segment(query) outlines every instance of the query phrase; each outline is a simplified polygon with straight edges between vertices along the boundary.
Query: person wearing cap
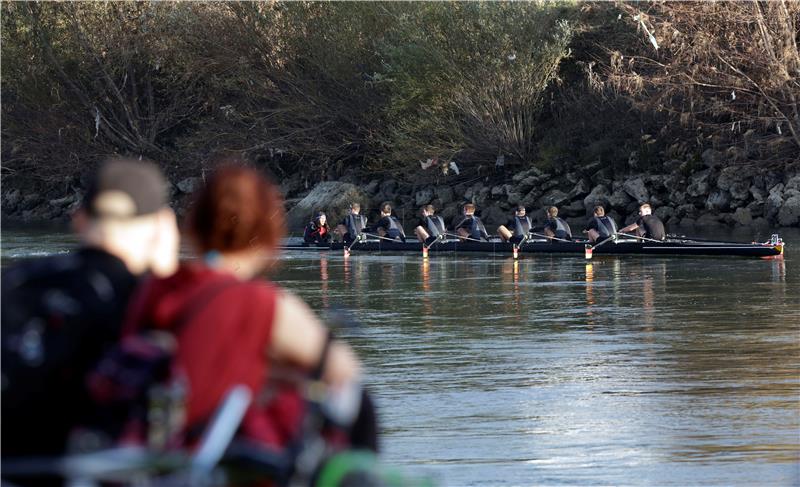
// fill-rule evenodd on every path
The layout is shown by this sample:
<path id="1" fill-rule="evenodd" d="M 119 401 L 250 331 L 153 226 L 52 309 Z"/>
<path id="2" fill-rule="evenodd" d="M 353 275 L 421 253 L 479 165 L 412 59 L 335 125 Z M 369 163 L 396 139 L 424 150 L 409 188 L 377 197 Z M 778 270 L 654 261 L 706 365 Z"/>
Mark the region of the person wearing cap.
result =
<path id="1" fill-rule="evenodd" d="M 2 277 L 2 369 L 3 376 L 2 429 L 3 458 L 18 455 L 58 455 L 64 452 L 70 429 L 85 420 L 88 398 L 84 386 L 84 375 L 106 348 L 119 338 L 125 309 L 143 274 L 168 275 L 177 269 L 179 237 L 174 212 L 167 206 L 167 183 L 159 169 L 151 162 L 119 159 L 106 162 L 95 175 L 80 208 L 73 217 L 73 226 L 80 239 L 80 248 L 70 253 L 23 262 L 4 271 Z"/>
<path id="2" fill-rule="evenodd" d="M 304 242 L 311 244 L 328 244 L 331 240 L 331 235 L 329 226 L 327 223 L 327 218 L 325 213 L 319 212 L 316 216 L 306 227 L 304 231 Z"/>
<path id="3" fill-rule="evenodd" d="M 531 220 L 526 214 L 526 209 L 523 205 L 520 205 L 516 208 L 515 215 L 508 221 L 507 225 L 500 225 L 497 230 L 498 234 L 502 240 L 507 242 L 509 241 L 515 244 L 519 244 L 531 232 L 532 226 Z"/>

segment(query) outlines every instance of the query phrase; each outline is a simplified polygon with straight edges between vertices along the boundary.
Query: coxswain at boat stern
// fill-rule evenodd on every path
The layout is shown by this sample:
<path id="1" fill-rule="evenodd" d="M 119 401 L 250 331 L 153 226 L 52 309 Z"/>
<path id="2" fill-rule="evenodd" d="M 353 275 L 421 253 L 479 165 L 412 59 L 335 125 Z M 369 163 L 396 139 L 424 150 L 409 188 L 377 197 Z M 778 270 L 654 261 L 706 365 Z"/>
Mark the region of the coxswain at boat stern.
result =
<path id="1" fill-rule="evenodd" d="M 522 242 L 529 234 L 532 228 L 532 224 L 530 219 L 526 214 L 526 209 L 523 205 L 519 205 L 516 209 L 513 217 L 508 221 L 507 225 L 499 225 L 497 232 L 501 240 L 512 243 L 516 245 Z"/>
<path id="2" fill-rule="evenodd" d="M 474 204 L 469 203 L 464 205 L 463 210 L 463 219 L 456 227 L 456 232 L 462 239 L 466 239 L 484 241 L 488 241 L 489 236 L 480 218 L 474 215 L 476 208 Z"/>
<path id="3" fill-rule="evenodd" d="M 321 244 L 329 243 L 331 239 L 331 232 L 328 224 L 327 223 L 327 218 L 324 212 L 318 212 L 316 216 L 306 227 L 304 231 L 304 240 L 306 243 Z"/>
<path id="4" fill-rule="evenodd" d="M 558 216 L 558 210 L 556 206 L 551 206 L 546 209 L 546 219 L 543 232 L 548 237 L 563 240 L 571 240 L 572 238 L 571 230 L 567 222 Z"/>
<path id="5" fill-rule="evenodd" d="M 359 203 L 354 202 L 350 204 L 349 212 L 337 226 L 336 231 L 338 234 L 342 236 L 342 241 L 346 244 L 350 244 L 360 237 L 367 224 L 367 218 L 359 213 L 361 208 Z"/>
<path id="6" fill-rule="evenodd" d="M 405 242 L 406 236 L 401 223 L 396 217 L 392 216 L 392 206 L 388 203 L 382 203 L 380 211 L 381 211 L 380 218 L 372 229 L 376 233 L 381 237 L 390 239 L 399 240 Z"/>
<path id="7" fill-rule="evenodd" d="M 636 236 L 655 240 L 664 240 L 666 236 L 664 225 L 662 221 L 657 216 L 653 215 L 651 206 L 647 203 L 643 203 L 639 209 L 639 218 L 633 223 L 619 230 L 619 233 L 628 233 L 634 231 Z"/>
<path id="8" fill-rule="evenodd" d="M 414 230 L 415 234 L 420 242 L 423 242 L 423 247 L 428 247 L 434 243 L 437 239 L 443 237 L 446 232 L 445 224 L 441 216 L 435 215 L 435 209 L 433 205 L 428 204 L 421 208 L 421 220 Z"/>

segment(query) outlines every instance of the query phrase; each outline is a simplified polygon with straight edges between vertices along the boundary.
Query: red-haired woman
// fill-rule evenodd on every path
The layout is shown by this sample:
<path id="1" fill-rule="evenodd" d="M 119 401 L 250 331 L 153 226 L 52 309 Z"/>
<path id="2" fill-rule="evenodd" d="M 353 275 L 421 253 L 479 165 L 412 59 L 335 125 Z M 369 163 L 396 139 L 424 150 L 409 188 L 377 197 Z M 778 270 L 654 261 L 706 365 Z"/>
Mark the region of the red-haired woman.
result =
<path id="1" fill-rule="evenodd" d="M 358 394 L 359 363 L 348 346 L 338 341 L 328 342 L 329 333 L 306 304 L 294 295 L 258 277 L 269 264 L 285 232 L 285 218 L 282 201 L 277 188 L 254 170 L 240 165 L 227 165 L 217 170 L 200 192 L 189 215 L 187 229 L 195 247 L 203 257 L 202 261 L 186 263 L 173 277 L 152 281 L 144 287 L 129 314 L 129 330 L 155 329 L 170 330 L 178 337 L 177 361 L 188 381 L 186 422 L 188 431 L 205 424 L 232 386 L 244 383 L 255 393 L 260 392 L 275 368 L 286 366 L 310 372 L 321 367 L 321 377 L 333 394 Z M 246 414 L 240 431 L 247 439 L 271 446 L 282 447 L 297 433 L 301 421 L 303 405 L 298 394 L 283 394 L 273 401 L 256 401 Z M 374 448 L 374 436 L 364 442 Z"/>

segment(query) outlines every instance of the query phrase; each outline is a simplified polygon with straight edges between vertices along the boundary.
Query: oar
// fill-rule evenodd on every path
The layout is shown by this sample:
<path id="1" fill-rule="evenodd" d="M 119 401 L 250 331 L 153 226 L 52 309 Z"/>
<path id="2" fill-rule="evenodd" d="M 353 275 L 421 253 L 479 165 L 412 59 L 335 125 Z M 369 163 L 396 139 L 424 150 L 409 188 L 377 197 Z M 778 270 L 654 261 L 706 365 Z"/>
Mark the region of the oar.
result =
<path id="1" fill-rule="evenodd" d="M 445 234 L 441 233 L 430 243 L 431 244 L 426 246 L 424 241 L 423 239 L 422 244 L 423 258 L 427 258 L 428 256 L 428 252 L 429 248 L 441 240 L 443 240 L 444 235 Z"/>
<path id="2" fill-rule="evenodd" d="M 516 243 L 512 244 L 512 251 L 513 259 L 518 259 L 518 256 L 520 248 L 526 243 L 527 243 L 529 234 L 525 234 L 519 243 Z"/>
<path id="3" fill-rule="evenodd" d="M 463 237 L 457 234 L 447 233 L 445 234 L 448 236 L 449 236 L 465 240 L 477 242 L 484 242 L 486 241 L 476 239 L 469 237 Z"/>
<path id="4" fill-rule="evenodd" d="M 619 235 L 631 238 L 647 241 L 657 243 L 663 243 L 663 241 L 649 238 L 643 237 L 638 236 L 625 233 L 618 232 L 617 235 Z"/>
<path id="5" fill-rule="evenodd" d="M 591 259 L 592 257 L 593 250 L 602 245 L 610 241 L 616 241 L 617 233 L 614 233 L 602 241 L 592 246 L 585 244 L 585 259 Z"/>
<path id="6" fill-rule="evenodd" d="M 385 237 L 378 235 L 366 233 L 362 233 L 362 235 L 366 235 L 365 236 L 393 242 L 396 242 L 397 240 L 398 239 L 394 239 L 386 237 Z"/>
<path id="7" fill-rule="evenodd" d="M 571 240 L 563 239 L 552 236 L 544 235 L 545 234 L 533 233 L 532 231 L 531 235 L 532 235 L 552 240 L 563 241 L 561 242 L 575 243 Z"/>
<path id="8" fill-rule="evenodd" d="M 344 257 L 349 257 L 350 255 L 351 248 L 357 243 L 361 241 L 361 234 L 360 234 L 356 236 L 356 237 L 353 241 L 349 246 L 344 246 Z"/>

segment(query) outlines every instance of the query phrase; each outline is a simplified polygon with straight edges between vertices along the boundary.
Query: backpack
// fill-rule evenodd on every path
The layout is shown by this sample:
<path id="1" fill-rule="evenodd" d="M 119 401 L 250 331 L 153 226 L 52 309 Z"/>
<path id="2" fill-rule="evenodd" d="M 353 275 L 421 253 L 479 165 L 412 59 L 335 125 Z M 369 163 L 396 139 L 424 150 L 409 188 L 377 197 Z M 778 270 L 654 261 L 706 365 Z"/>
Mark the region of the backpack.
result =
<path id="1" fill-rule="evenodd" d="M 154 450 L 162 450 L 179 447 L 194 440 L 199 431 L 187 431 L 185 421 L 185 403 L 188 391 L 188 382 L 174 359 L 178 348 L 177 336 L 183 327 L 204 309 L 204 305 L 220 293 L 238 283 L 232 279 L 210 285 L 190 303 L 169 331 L 144 329 L 123 337 L 98 363 L 86 378 L 86 385 L 96 413 L 93 427 L 119 443 L 145 445 Z"/>
<path id="2" fill-rule="evenodd" d="M 137 280 L 119 259 L 99 250 L 83 249 L 70 254 L 29 261 L 5 270 L 2 281 L 2 399 L 4 455 L 16 455 L 60 453 L 65 447 L 70 426 L 83 414 L 88 400 L 82 387 L 84 374 L 118 336 L 125 307 Z"/>

